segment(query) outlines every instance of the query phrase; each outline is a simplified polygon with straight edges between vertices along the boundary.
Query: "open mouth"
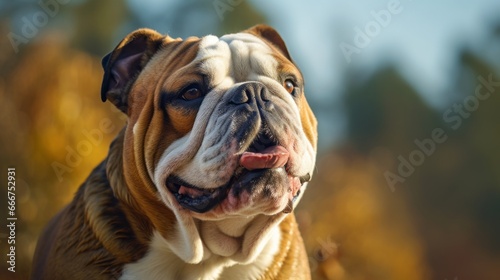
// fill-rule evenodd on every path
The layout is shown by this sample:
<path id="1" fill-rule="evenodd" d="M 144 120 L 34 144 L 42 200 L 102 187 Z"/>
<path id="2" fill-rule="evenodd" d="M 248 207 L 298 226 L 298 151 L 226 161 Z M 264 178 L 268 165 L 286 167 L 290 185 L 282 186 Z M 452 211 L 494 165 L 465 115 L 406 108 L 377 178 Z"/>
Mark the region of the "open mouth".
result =
<path id="1" fill-rule="evenodd" d="M 200 213 L 207 212 L 213 208 L 226 198 L 229 188 L 228 189 L 229 184 L 213 189 L 205 189 L 194 186 L 175 176 L 169 176 L 167 180 L 167 187 L 174 196 L 179 204 L 185 208 Z"/>
<path id="2" fill-rule="evenodd" d="M 167 187 L 179 204 L 182 207 L 198 213 L 204 213 L 209 211 L 221 203 L 230 195 L 236 197 L 244 191 L 251 193 L 254 191 L 253 187 L 266 182 L 279 182 L 289 184 L 290 200 L 292 204 L 300 194 L 300 189 L 303 184 L 311 179 L 309 174 L 299 177 L 290 175 L 286 171 L 286 165 L 288 161 L 289 155 L 288 151 L 277 143 L 265 132 L 259 134 L 252 143 L 247 151 L 242 154 L 239 161 L 240 165 L 235 171 L 228 183 L 219 187 L 210 189 L 202 188 L 191 184 L 174 175 L 169 176 L 166 181 Z M 299 179 L 300 185 L 291 181 L 296 181 L 295 177 Z M 273 180 L 279 176 L 281 180 Z"/>
<path id="3" fill-rule="evenodd" d="M 260 179 L 272 172 L 271 170 L 262 169 L 252 170 L 242 170 L 238 176 L 233 176 L 231 180 L 226 184 L 217 188 L 210 189 L 206 189 L 194 186 L 175 176 L 168 176 L 166 183 L 167 187 L 174 196 L 178 203 L 182 207 L 198 213 L 204 213 L 209 211 L 225 200 L 230 192 L 238 196 L 244 186 L 249 186 L 256 185 Z M 299 177 L 300 183 L 299 189 L 295 191 L 291 200 L 293 203 L 301 193 L 301 186 L 310 179 L 310 174 L 305 174 L 307 175 Z"/>

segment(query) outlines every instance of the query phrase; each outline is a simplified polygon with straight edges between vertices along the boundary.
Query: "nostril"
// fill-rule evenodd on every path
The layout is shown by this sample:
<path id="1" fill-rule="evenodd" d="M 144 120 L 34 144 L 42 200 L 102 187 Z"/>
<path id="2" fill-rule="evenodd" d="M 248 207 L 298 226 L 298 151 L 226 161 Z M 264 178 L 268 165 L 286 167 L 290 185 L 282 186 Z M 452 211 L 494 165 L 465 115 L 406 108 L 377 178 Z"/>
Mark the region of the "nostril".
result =
<path id="1" fill-rule="evenodd" d="M 230 102 L 231 103 L 236 105 L 248 103 L 249 99 L 247 90 L 243 90 L 238 92 L 238 91 L 231 97 Z"/>
<path id="2" fill-rule="evenodd" d="M 268 107 L 271 103 L 272 95 L 270 91 L 262 84 L 258 82 L 249 82 L 242 84 L 231 90 L 230 94 L 229 103 L 235 105 L 240 105 L 254 103 L 259 106 L 269 109 Z"/>
<path id="3" fill-rule="evenodd" d="M 262 87 L 260 90 L 260 94 L 261 100 L 265 102 L 270 101 L 270 97 L 269 92 L 265 87 Z"/>

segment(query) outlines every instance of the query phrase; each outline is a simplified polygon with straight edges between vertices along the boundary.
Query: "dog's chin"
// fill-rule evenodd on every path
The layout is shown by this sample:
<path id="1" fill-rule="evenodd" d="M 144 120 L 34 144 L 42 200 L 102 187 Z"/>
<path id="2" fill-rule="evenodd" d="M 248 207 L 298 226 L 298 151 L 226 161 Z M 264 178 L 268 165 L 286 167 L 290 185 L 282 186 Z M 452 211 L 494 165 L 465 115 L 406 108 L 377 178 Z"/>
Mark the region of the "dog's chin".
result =
<path id="1" fill-rule="evenodd" d="M 285 167 L 280 168 L 249 170 L 242 168 L 238 168 L 230 180 L 225 184 L 216 188 L 207 189 L 202 186 L 196 186 L 177 176 L 173 175 L 169 176 L 166 181 L 166 186 L 170 193 L 173 197 L 172 201 L 177 204 L 173 207 L 179 207 L 186 210 L 190 210 L 193 216 L 202 219 L 219 219 L 230 216 L 239 215 L 251 216 L 257 214 L 273 215 L 280 213 L 290 213 L 293 209 L 293 203 L 300 195 L 301 187 L 305 181 L 308 181 L 310 176 L 306 175 L 301 177 L 293 176 L 287 173 Z"/>

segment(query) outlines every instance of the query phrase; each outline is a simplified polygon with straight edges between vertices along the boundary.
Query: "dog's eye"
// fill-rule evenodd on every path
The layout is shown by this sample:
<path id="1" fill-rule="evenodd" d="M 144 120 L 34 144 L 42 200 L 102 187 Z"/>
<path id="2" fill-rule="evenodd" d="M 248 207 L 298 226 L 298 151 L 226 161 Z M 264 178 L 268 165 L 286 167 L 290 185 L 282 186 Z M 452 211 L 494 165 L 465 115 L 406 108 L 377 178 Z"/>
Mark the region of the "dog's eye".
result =
<path id="1" fill-rule="evenodd" d="M 292 94 L 294 92 L 296 85 L 291 79 L 286 79 L 283 84 L 284 88 L 286 89 L 288 93 Z"/>
<path id="2" fill-rule="evenodd" d="M 187 101 L 189 101 L 197 99 L 201 97 L 202 97 L 202 93 L 200 89 L 196 86 L 191 86 L 184 90 L 182 94 L 181 93 L 181 98 Z"/>

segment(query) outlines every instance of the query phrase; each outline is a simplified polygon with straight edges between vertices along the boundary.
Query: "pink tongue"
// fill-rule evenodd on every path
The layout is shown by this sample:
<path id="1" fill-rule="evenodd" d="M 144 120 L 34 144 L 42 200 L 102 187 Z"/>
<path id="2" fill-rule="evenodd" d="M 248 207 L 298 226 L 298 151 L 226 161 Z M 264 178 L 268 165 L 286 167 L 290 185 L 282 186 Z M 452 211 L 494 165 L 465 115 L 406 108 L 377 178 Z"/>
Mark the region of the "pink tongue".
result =
<path id="1" fill-rule="evenodd" d="M 287 162 L 289 157 L 289 153 L 283 146 L 275 146 L 269 147 L 258 153 L 248 152 L 244 152 L 241 156 L 240 161 L 240 165 L 249 170 L 257 169 L 261 169 L 276 168 L 283 167 Z"/>

